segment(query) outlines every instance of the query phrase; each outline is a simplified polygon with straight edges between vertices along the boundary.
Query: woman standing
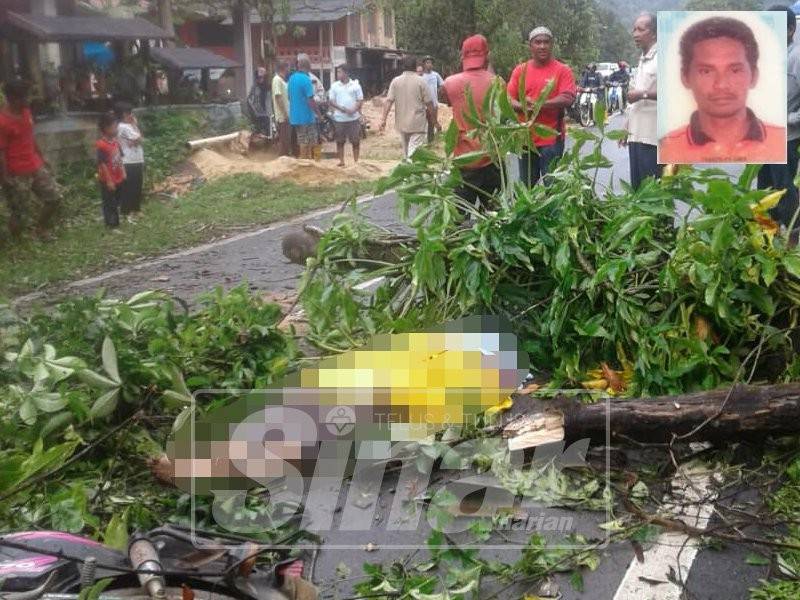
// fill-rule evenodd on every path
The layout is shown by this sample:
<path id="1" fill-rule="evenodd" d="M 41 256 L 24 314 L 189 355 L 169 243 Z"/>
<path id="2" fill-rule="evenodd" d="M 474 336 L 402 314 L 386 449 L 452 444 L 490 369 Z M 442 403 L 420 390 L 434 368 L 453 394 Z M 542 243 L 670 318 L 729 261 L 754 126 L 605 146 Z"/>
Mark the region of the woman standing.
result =
<path id="1" fill-rule="evenodd" d="M 126 173 L 126 177 L 121 194 L 121 214 L 126 217 L 129 222 L 135 222 L 134 216 L 140 212 L 143 186 L 144 167 L 143 138 L 131 105 L 126 103 L 120 103 L 115 106 L 116 116 L 119 121 L 118 130 L 118 138 L 122 151 L 122 157 Z"/>

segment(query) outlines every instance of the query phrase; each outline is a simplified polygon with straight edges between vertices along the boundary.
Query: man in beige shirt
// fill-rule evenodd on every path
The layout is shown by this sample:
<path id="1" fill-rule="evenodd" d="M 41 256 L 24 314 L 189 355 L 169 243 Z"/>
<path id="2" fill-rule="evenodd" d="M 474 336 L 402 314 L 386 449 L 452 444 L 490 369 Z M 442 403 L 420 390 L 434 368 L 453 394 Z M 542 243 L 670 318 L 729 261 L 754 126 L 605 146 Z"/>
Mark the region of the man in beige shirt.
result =
<path id="1" fill-rule="evenodd" d="M 271 91 L 274 108 L 274 114 L 277 125 L 279 145 L 279 152 L 280 156 L 288 156 L 292 155 L 292 132 L 288 117 L 289 111 L 288 91 L 286 81 L 288 77 L 288 63 L 284 61 L 279 61 L 276 66 L 276 72 L 272 80 Z"/>
<path id="2" fill-rule="evenodd" d="M 651 13 L 644 13 L 635 20 L 632 35 L 635 42 L 642 52 L 635 76 L 631 81 L 628 97 L 628 106 L 626 110 L 626 124 L 623 128 L 628 132 L 627 138 L 620 141 L 621 145 L 627 145 L 629 150 L 630 168 L 630 184 L 636 190 L 646 177 L 660 177 L 661 169 L 657 162 L 657 114 L 656 110 L 657 88 L 657 17 Z"/>
<path id="3" fill-rule="evenodd" d="M 393 105 L 395 106 L 395 127 L 401 136 L 405 158 L 410 158 L 416 149 L 426 143 L 428 126 L 435 126 L 433 102 L 427 84 L 416 72 L 416 59 L 411 56 L 406 56 L 403 61 L 404 72 L 393 80 L 390 85 L 380 125 L 381 134 L 385 131 L 387 119 Z"/>

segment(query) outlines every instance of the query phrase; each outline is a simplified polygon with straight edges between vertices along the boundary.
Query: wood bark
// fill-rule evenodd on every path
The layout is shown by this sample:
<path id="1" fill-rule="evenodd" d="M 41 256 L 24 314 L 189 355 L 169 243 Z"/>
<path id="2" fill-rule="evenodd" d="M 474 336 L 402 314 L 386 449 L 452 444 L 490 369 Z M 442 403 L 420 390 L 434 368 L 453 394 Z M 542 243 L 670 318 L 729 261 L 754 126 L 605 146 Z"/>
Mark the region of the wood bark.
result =
<path id="1" fill-rule="evenodd" d="M 504 436 L 510 438 L 510 444 L 520 447 L 533 447 L 559 435 L 559 429 L 567 442 L 588 438 L 595 443 L 604 443 L 608 436 L 615 442 L 667 443 L 678 437 L 682 441 L 733 441 L 767 436 L 800 434 L 800 382 L 776 385 L 754 386 L 741 385 L 730 388 L 673 396 L 631 399 L 612 399 L 585 406 L 576 400 L 557 399 L 542 405 L 541 410 L 523 410 L 504 428 Z M 527 443 L 519 436 L 527 436 L 531 443 Z M 520 421 L 526 424 L 520 427 Z"/>
<path id="2" fill-rule="evenodd" d="M 175 36 L 172 5 L 172 0 L 158 0 L 157 9 L 158 18 L 160 27 L 165 30 L 171 35 Z M 165 41 L 168 47 L 175 47 L 174 39 L 170 39 Z"/>

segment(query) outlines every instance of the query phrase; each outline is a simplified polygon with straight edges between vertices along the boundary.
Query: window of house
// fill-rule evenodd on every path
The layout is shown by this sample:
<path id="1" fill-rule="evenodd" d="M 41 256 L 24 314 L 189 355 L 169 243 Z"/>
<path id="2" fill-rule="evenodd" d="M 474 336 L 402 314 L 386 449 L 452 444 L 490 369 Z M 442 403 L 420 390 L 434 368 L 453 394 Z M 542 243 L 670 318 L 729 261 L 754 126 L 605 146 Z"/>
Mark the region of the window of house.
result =
<path id="1" fill-rule="evenodd" d="M 393 18 L 393 13 L 389 8 L 384 9 L 383 16 L 384 35 L 387 37 L 394 37 Z"/>
<path id="2" fill-rule="evenodd" d="M 372 36 L 377 35 L 378 31 L 378 10 L 374 7 L 370 7 L 368 14 L 368 34 Z"/>
<path id="3" fill-rule="evenodd" d="M 211 21 L 199 21 L 197 24 L 197 38 L 199 46 L 234 46 L 234 33 L 232 25 L 224 25 Z"/>
<path id="4" fill-rule="evenodd" d="M 353 44 L 357 43 L 361 41 L 361 14 L 352 14 L 348 15 L 349 43 Z"/>

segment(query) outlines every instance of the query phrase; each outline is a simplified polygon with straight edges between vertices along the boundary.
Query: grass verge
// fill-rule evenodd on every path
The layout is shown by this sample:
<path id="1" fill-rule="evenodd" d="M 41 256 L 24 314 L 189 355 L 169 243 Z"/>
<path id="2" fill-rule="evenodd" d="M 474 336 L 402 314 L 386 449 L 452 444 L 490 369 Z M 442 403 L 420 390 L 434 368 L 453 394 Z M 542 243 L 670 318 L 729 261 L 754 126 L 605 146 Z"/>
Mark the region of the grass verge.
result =
<path id="1" fill-rule="evenodd" d="M 98 198 L 85 198 L 85 203 L 94 206 L 95 217 L 81 218 L 67 227 L 56 229 L 57 238 L 48 242 L 26 239 L 14 245 L 0 249 L 0 298 L 18 296 L 50 284 L 89 276 L 142 257 L 155 256 L 215 239 L 242 227 L 253 228 L 329 205 L 340 203 L 352 196 L 369 191 L 373 184 L 365 183 L 334 187 L 306 188 L 289 182 L 269 181 L 257 174 L 236 174 L 211 181 L 175 200 L 151 199 L 145 203 L 141 216 L 136 224 L 124 224 L 115 232 L 106 230 L 102 223 Z"/>

